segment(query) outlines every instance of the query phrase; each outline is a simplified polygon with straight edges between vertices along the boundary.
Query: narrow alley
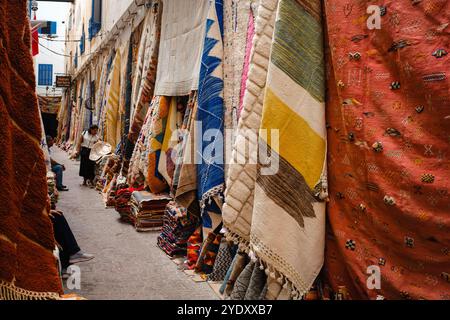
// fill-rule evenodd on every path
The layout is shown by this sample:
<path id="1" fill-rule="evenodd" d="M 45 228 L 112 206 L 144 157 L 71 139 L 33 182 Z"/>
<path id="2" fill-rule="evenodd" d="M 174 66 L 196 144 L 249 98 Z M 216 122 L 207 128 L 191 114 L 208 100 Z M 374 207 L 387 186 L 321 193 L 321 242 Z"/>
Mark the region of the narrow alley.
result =
<path id="1" fill-rule="evenodd" d="M 373 1 L 343 0 L 0 0 L 0 250 L 0 300 L 156 300 L 163 305 L 173 300 L 172 308 L 150 308 L 181 319 L 224 316 L 269 315 L 271 308 L 287 311 L 285 300 L 450 300 L 450 106 L 449 65 L 450 0 Z"/>
<path id="2" fill-rule="evenodd" d="M 67 154 L 56 147 L 53 147 L 52 157 L 57 161 L 65 165 L 64 182 L 70 190 L 66 192 L 60 192 L 58 207 L 64 214 L 69 223 L 81 249 L 96 256 L 93 260 L 79 264 L 81 272 L 81 290 L 71 291 L 89 299 L 182 299 L 217 299 L 216 295 L 206 282 L 197 283 L 190 279 L 183 271 L 177 270 L 177 265 L 173 262 L 158 248 L 156 238 L 160 232 L 150 232 L 140 233 L 134 230 L 133 226 L 120 221 L 119 216 L 115 210 L 105 208 L 98 192 L 92 189 L 80 186 L 82 179 L 78 176 L 79 162 L 69 160 Z"/>

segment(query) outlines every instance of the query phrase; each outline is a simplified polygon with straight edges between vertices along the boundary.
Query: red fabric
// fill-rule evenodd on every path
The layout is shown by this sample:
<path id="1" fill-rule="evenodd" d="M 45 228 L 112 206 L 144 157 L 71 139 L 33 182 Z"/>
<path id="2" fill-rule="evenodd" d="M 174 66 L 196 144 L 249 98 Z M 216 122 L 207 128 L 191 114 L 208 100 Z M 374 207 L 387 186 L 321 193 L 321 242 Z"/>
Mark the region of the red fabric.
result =
<path id="1" fill-rule="evenodd" d="M 0 78 L 0 143 L 1 147 L 0 166 L 0 280 L 13 284 L 17 287 L 32 291 L 62 293 L 61 281 L 57 272 L 56 261 L 52 252 L 55 246 L 52 224 L 48 216 L 49 206 L 48 201 L 45 160 L 40 146 L 41 132 L 39 112 L 35 90 L 36 85 L 31 54 L 31 34 L 26 12 L 26 1 L 14 1 L 0 0 L 0 68 L 2 76 Z"/>
<path id="2" fill-rule="evenodd" d="M 450 299 L 450 286 L 448 275 L 450 268 L 450 157 L 450 126 L 449 83 L 449 55 L 433 56 L 437 49 L 449 50 L 449 27 L 445 25 L 450 19 L 450 4 L 445 0 L 422 1 L 414 5 L 410 0 L 384 1 L 387 10 L 381 18 L 381 30 L 367 30 L 367 3 L 354 0 L 333 0 L 325 2 L 326 18 L 329 39 L 328 92 L 327 112 L 328 132 L 329 187 L 330 197 L 326 245 L 325 272 L 328 284 L 335 293 L 342 287 L 352 299 L 371 298 L 381 295 L 387 299 Z M 368 277 L 367 268 L 372 265 L 379 266 L 381 273 L 381 289 L 369 289 L 366 284 Z M 383 149 L 376 152 L 371 145 L 380 141 Z M 395 203 L 384 203 L 385 196 L 392 197 Z M 401 84 L 399 89 L 389 87 L 397 80 Z M 401 40 L 405 46 L 398 45 Z M 355 58 L 358 51 L 360 59 Z"/>
<path id="3" fill-rule="evenodd" d="M 37 28 L 33 31 L 32 32 L 32 55 L 33 57 L 39 54 L 39 43 L 38 30 Z"/>

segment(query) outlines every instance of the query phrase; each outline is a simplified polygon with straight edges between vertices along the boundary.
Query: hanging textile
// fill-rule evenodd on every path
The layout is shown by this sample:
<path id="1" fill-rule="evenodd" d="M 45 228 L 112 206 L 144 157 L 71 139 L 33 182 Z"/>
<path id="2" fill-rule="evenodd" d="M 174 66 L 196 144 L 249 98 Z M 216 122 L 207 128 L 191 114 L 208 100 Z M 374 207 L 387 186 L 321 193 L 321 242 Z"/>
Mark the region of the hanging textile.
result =
<path id="1" fill-rule="evenodd" d="M 88 130 L 92 123 L 92 112 L 91 101 L 92 103 L 91 96 L 91 89 L 90 74 L 90 70 L 84 81 L 85 85 L 83 93 L 84 94 L 83 103 L 82 108 L 83 106 L 83 111 L 84 115 L 83 120 L 83 131 Z"/>
<path id="2" fill-rule="evenodd" d="M 0 69 L 2 73 L 0 80 L 0 136 L 2 148 L 0 159 L 0 199 L 1 203 L 0 216 L 0 300 L 9 299 L 23 300 L 27 299 L 58 299 L 63 292 L 57 269 L 57 263 L 53 253 L 55 243 L 51 221 L 48 215 L 49 209 L 46 175 L 46 166 L 40 144 L 42 133 L 37 98 L 35 90 L 36 85 L 31 54 L 31 40 L 30 23 L 27 17 L 27 6 L 25 1 L 12 1 L 0 0 Z"/>
<path id="3" fill-rule="evenodd" d="M 449 277 L 450 266 L 449 251 L 450 236 L 449 199 L 449 117 L 450 113 L 448 72 L 449 68 L 449 33 L 448 21 L 450 5 L 447 1 L 423 1 L 416 4 L 406 1 L 389 1 L 382 8 L 381 29 L 368 30 L 366 24 L 352 23 L 366 14 L 366 8 L 353 1 L 336 1 L 325 3 L 330 51 L 328 86 L 329 90 L 327 112 L 329 151 L 329 186 L 330 196 L 325 263 L 326 281 L 338 299 L 449 299 L 450 288 Z M 340 6 L 352 6 L 353 10 L 335 10 Z"/>
<path id="4" fill-rule="evenodd" d="M 178 103 L 177 98 L 173 97 L 171 100 L 164 134 L 164 138 L 162 142 L 160 156 L 158 164 L 158 171 L 169 185 L 172 185 L 175 167 L 174 159 L 172 154 L 175 150 L 174 149 L 178 143 L 177 129 L 181 124 L 181 118 L 182 114 L 178 110 Z"/>
<path id="5" fill-rule="evenodd" d="M 107 103 L 105 107 L 105 124 L 104 141 L 108 143 L 115 148 L 120 141 L 120 134 L 119 111 L 120 78 L 121 62 L 121 55 L 119 51 L 117 51 L 113 62 L 110 80 L 109 89 L 107 97 Z"/>
<path id="6" fill-rule="evenodd" d="M 243 104 L 244 94 L 246 89 L 246 85 L 248 77 L 250 64 L 251 52 L 253 43 L 253 39 L 255 34 L 255 24 L 254 13 L 252 9 L 248 14 L 249 17 L 248 20 L 247 32 L 246 45 L 243 64 L 243 68 L 241 74 L 241 80 L 239 96 L 239 103 L 236 117 L 239 118 L 243 108 Z"/>
<path id="7" fill-rule="evenodd" d="M 325 218 L 325 203 L 319 200 L 327 196 L 321 186 L 326 186 L 326 139 L 324 95 L 325 89 L 321 0 L 299 1 L 293 0 L 280 0 L 278 8 L 266 85 L 259 141 L 260 154 L 271 153 L 272 168 L 263 167 L 264 159 L 260 159 L 258 167 L 251 232 L 251 249 L 263 262 L 268 270 L 291 288 L 291 296 L 298 299 L 302 297 L 311 287 L 322 267 L 324 254 Z"/>
<path id="8" fill-rule="evenodd" d="M 255 34 L 253 40 L 252 53 L 244 97 L 242 114 L 239 120 L 235 143 L 229 167 L 229 171 L 225 193 L 225 203 L 223 207 L 223 216 L 224 224 L 227 229 L 227 238 L 239 244 L 242 250 L 248 251 L 252 218 L 255 183 L 256 179 L 256 155 L 251 155 L 250 150 L 257 150 L 257 135 L 261 121 L 262 105 L 270 54 L 270 44 L 272 37 L 276 14 L 277 0 L 261 0 L 257 16 L 255 20 Z M 241 147 L 249 144 L 249 152 Z"/>
<path id="9" fill-rule="evenodd" d="M 192 99 L 192 107 L 189 131 L 186 135 L 183 142 L 184 148 L 181 165 L 175 197 L 177 203 L 178 203 L 184 207 L 193 211 L 198 211 L 195 213 L 199 214 L 199 208 L 196 199 L 197 182 L 196 147 L 198 143 L 197 139 L 199 138 L 197 132 L 200 129 L 195 120 L 197 116 L 198 104 L 198 97 L 196 93 Z M 191 208 L 192 204 L 198 210 Z"/>
<path id="10" fill-rule="evenodd" d="M 134 77 L 132 97 L 132 105 L 133 111 L 131 115 L 131 123 L 128 138 L 132 143 L 136 142 L 151 100 L 153 96 L 156 77 L 156 69 L 158 61 L 159 46 L 161 31 L 162 2 L 153 0 L 152 9 L 148 12 L 144 22 L 144 28 L 139 48 L 136 70 Z"/>
<path id="11" fill-rule="evenodd" d="M 197 96 L 196 92 L 192 92 L 189 97 L 186 109 L 184 116 L 183 123 L 179 131 L 178 137 L 179 143 L 176 147 L 175 151 L 177 154 L 175 162 L 175 168 L 173 180 L 171 187 L 171 189 L 175 195 L 178 188 L 179 182 L 182 166 L 183 168 L 183 160 L 186 149 L 187 144 L 189 137 L 189 131 L 191 127 L 192 122 L 195 121 L 195 117 L 194 108 L 197 100 Z"/>
<path id="12" fill-rule="evenodd" d="M 77 89 L 75 98 L 76 104 L 77 117 L 75 118 L 74 135 L 75 141 L 74 139 L 74 143 L 75 145 L 78 141 L 84 129 L 83 130 L 84 122 L 84 112 L 85 110 L 83 106 L 83 101 L 84 78 L 77 83 Z"/>
<path id="13" fill-rule="evenodd" d="M 208 212 L 209 211 L 220 213 L 222 202 L 222 194 L 224 190 L 224 147 L 223 143 L 224 125 L 223 83 L 223 68 L 222 64 L 223 54 L 223 45 L 222 41 L 223 27 L 223 7 L 222 0 L 212 1 L 208 15 L 205 40 L 202 58 L 202 66 L 200 70 L 200 82 L 198 96 L 198 107 L 197 118 L 202 130 L 196 134 L 203 134 L 199 138 L 199 144 L 196 151 L 202 162 L 197 165 L 197 179 L 198 187 L 197 194 L 202 209 L 203 219 L 203 225 L 206 227 L 212 227 L 212 222 Z"/>
<path id="14" fill-rule="evenodd" d="M 41 113 L 39 111 L 39 120 L 41 128 L 41 133 L 40 146 L 43 153 L 44 160 L 47 171 L 47 172 L 51 171 L 51 164 L 49 148 L 47 142 L 47 136 L 45 130 L 43 121 Z"/>
<path id="15" fill-rule="evenodd" d="M 145 182 L 145 178 L 148 165 L 148 151 L 146 147 L 145 142 L 147 137 L 150 132 L 151 117 L 155 104 L 159 101 L 159 97 L 154 97 L 147 112 L 143 125 L 138 138 L 135 144 L 132 156 L 130 160 L 129 170 L 127 180 L 130 185 L 136 187 L 143 186 Z"/>
<path id="16" fill-rule="evenodd" d="M 199 82 L 199 72 L 206 26 L 206 21 L 210 0 L 194 0 L 172 1 L 164 1 L 162 16 L 163 25 L 161 31 L 161 38 L 159 52 L 155 90 L 155 95 L 176 96 L 180 96 L 189 95 L 190 91 L 197 90 Z"/>
<path id="17" fill-rule="evenodd" d="M 153 108 L 151 118 L 149 119 L 150 123 L 150 132 L 146 139 L 145 145 L 148 153 L 148 162 L 146 175 L 146 183 L 152 193 L 159 193 L 164 191 L 168 186 L 162 175 L 158 171 L 158 165 L 161 153 L 161 150 L 170 106 L 171 98 L 163 96 L 156 98 L 155 104 Z"/>
<path id="18" fill-rule="evenodd" d="M 127 51 L 128 52 L 124 83 L 125 81 L 125 102 L 124 100 L 125 105 L 124 109 L 123 126 L 123 133 L 126 134 L 130 131 L 131 113 L 131 102 L 132 86 L 133 52 L 133 41 L 131 36 Z M 131 155 L 127 156 L 126 149 L 124 155 L 126 159 L 129 159 Z M 132 148 L 131 151 L 132 153 Z"/>
<path id="19" fill-rule="evenodd" d="M 106 127 L 106 114 L 111 87 L 113 74 L 112 69 L 116 53 L 115 50 L 112 50 L 111 53 L 105 62 L 106 64 L 106 73 L 105 75 L 106 81 L 103 94 L 101 98 L 99 111 L 98 116 L 99 136 L 105 139 Z"/>
<path id="20" fill-rule="evenodd" d="M 108 82 L 110 73 L 110 69 L 108 67 L 108 63 L 112 58 L 112 52 L 105 56 L 102 62 L 101 75 L 99 81 L 96 98 L 95 100 L 96 102 L 94 122 L 100 126 L 102 125 L 102 113 L 106 104 L 106 98 L 105 96 L 109 87 Z"/>
<path id="21" fill-rule="evenodd" d="M 129 52 L 130 40 L 131 34 L 127 39 L 127 35 L 124 36 L 127 40 L 121 44 L 120 48 L 121 54 L 121 60 L 122 62 L 120 68 L 120 88 L 119 101 L 118 124 L 117 135 L 118 139 L 118 143 L 121 147 L 117 150 L 120 150 L 119 154 L 123 156 L 124 146 L 125 131 L 126 121 L 127 97 L 128 88 L 132 85 L 128 82 L 128 68 L 130 64 L 129 57 Z"/>
<path id="22" fill-rule="evenodd" d="M 70 102 L 69 89 L 66 89 L 62 96 L 61 104 L 61 108 L 59 109 L 57 117 L 58 123 L 57 137 L 56 138 L 57 143 L 59 143 L 66 142 L 67 138 L 68 123 L 70 118 L 69 115 L 69 104 Z"/>
<path id="23" fill-rule="evenodd" d="M 237 112 L 244 70 L 246 54 L 246 47 L 251 48 L 252 39 L 248 38 L 248 26 L 251 18 L 253 22 L 253 16 L 251 12 L 251 2 L 257 1 L 245 0 L 224 0 L 223 26 L 224 32 L 223 38 L 224 48 L 223 73 L 224 71 L 224 123 L 225 129 L 236 129 L 237 123 Z M 225 135 L 224 140 L 225 145 L 229 144 L 231 146 L 233 141 L 229 141 L 226 139 L 234 139 L 233 135 Z M 231 155 L 231 148 L 225 150 L 225 159 L 229 159 Z M 228 172 L 228 161 L 226 161 L 225 170 L 225 176 Z"/>

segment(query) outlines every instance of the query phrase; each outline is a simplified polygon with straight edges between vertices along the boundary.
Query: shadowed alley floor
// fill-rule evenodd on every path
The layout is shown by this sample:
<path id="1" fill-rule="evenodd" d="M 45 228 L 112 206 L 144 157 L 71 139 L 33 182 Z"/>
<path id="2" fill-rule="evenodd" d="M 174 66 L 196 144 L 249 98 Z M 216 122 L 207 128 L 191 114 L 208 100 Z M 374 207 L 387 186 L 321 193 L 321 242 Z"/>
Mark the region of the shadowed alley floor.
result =
<path id="1" fill-rule="evenodd" d="M 207 283 L 196 283 L 181 271 L 177 267 L 157 246 L 157 240 L 158 232 L 150 232 L 142 233 L 136 232 L 133 226 L 120 222 L 118 213 L 113 209 L 106 209 L 99 193 L 95 190 L 80 186 L 82 178 L 78 176 L 79 162 L 69 160 L 67 154 L 54 146 L 51 154 L 55 160 L 65 165 L 64 182 L 69 188 L 70 192 L 61 192 L 57 208 L 62 210 L 82 250 L 95 255 L 93 260 L 79 264 L 81 271 L 81 290 L 67 291 L 66 293 L 74 292 L 88 299 L 208 299 L 218 299 Z"/>

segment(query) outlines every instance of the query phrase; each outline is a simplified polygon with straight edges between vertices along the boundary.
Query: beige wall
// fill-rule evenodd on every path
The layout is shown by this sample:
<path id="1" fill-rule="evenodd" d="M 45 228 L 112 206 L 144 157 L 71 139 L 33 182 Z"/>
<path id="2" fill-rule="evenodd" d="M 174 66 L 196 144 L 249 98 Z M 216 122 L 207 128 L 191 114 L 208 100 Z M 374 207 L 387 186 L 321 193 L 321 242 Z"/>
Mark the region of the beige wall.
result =
<path id="1" fill-rule="evenodd" d="M 85 44 L 85 51 L 83 55 L 80 55 L 79 42 L 67 42 L 66 49 L 66 55 L 70 55 L 72 52 L 72 59 L 66 58 L 65 64 L 69 73 L 74 74 L 76 71 L 73 65 L 73 59 L 78 50 L 78 67 L 82 66 L 84 62 L 88 59 L 89 55 L 95 51 L 108 31 L 110 31 L 115 24 L 125 12 L 133 1 L 134 0 L 102 0 L 102 25 L 101 29 L 95 37 L 90 41 L 88 37 L 89 20 L 91 16 L 92 6 L 91 0 L 75 0 L 71 7 L 71 13 L 66 19 L 68 27 L 71 26 L 70 31 L 67 27 L 66 38 L 70 40 L 79 40 L 82 34 L 83 26 L 86 37 Z M 72 14 L 72 22 L 69 21 Z"/>

